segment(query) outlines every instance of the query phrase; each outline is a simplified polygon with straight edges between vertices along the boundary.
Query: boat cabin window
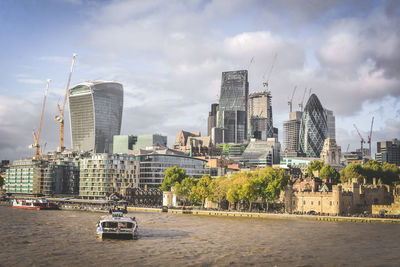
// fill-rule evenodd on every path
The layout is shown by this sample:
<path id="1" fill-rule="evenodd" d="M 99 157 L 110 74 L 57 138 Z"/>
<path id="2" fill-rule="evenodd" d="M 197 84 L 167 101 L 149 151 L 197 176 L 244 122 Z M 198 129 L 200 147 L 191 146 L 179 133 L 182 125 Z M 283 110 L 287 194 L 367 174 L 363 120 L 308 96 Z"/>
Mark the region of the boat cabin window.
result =
<path id="1" fill-rule="evenodd" d="M 103 222 L 102 225 L 102 227 L 109 228 L 116 228 L 118 227 L 118 223 L 116 222 Z"/>

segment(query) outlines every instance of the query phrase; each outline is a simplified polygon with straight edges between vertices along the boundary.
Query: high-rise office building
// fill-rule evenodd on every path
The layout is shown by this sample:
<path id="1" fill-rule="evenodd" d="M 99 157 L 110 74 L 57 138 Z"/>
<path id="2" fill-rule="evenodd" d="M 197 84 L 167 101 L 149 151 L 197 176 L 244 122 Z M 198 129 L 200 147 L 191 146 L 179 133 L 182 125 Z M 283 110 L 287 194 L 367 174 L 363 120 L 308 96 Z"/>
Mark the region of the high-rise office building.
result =
<path id="1" fill-rule="evenodd" d="M 302 115 L 302 120 L 300 130 L 300 148 L 303 153 L 305 153 L 307 157 L 319 157 L 324 144 L 325 139 L 328 138 L 328 133 L 327 116 L 325 111 L 316 95 L 312 94 L 309 99 L 305 107 L 304 111 Z"/>
<path id="2" fill-rule="evenodd" d="M 256 92 L 249 95 L 248 108 L 248 126 L 249 130 L 248 135 L 249 138 L 254 138 L 258 140 L 267 140 L 267 138 L 273 138 L 274 136 L 273 119 L 272 115 L 271 94 L 269 91 L 265 91 L 261 92 Z"/>
<path id="3" fill-rule="evenodd" d="M 400 142 L 398 139 L 394 139 L 391 141 L 387 141 L 377 142 L 377 152 L 375 156 L 376 160 L 382 163 L 383 162 L 387 162 L 391 164 L 396 164 L 394 165 L 400 166 Z"/>
<path id="4" fill-rule="evenodd" d="M 217 117 L 217 127 L 223 129 L 223 143 L 243 143 L 247 138 L 247 105 L 249 88 L 248 79 L 248 74 L 247 70 L 241 70 L 237 71 L 222 72 L 221 90 L 219 104 L 219 109 Z"/>
<path id="5" fill-rule="evenodd" d="M 290 112 L 289 116 L 289 120 L 284 122 L 283 125 L 284 136 L 283 143 L 283 151 L 287 153 L 289 154 L 287 155 L 293 155 L 297 156 L 297 155 L 300 150 L 299 141 L 300 129 L 302 114 L 302 112 L 298 111 L 294 111 L 296 112 Z"/>
<path id="6" fill-rule="evenodd" d="M 328 136 L 328 138 L 336 139 L 335 130 L 335 116 L 333 115 L 333 111 L 325 109 L 325 111 L 327 118 Z"/>
<path id="7" fill-rule="evenodd" d="M 211 136 L 212 132 L 212 128 L 216 127 L 217 123 L 217 113 L 219 104 L 215 103 L 211 105 L 211 111 L 209 112 L 208 121 L 208 133 L 207 131 L 208 136 Z"/>
<path id="8" fill-rule="evenodd" d="M 112 153 L 113 149 L 113 135 L 120 135 L 123 105 L 123 88 L 122 84 L 116 82 L 96 81 L 80 83 L 69 90 L 69 104 L 71 128 L 72 146 L 74 151 L 92 151 L 95 153 Z"/>

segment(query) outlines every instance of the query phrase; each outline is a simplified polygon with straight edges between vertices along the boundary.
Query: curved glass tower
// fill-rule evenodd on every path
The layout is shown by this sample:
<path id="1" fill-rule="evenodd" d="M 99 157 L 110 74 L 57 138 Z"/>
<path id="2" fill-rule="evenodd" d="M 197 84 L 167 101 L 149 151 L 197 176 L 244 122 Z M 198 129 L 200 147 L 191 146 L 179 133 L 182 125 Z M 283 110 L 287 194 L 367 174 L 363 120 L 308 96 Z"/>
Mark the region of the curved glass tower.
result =
<path id="1" fill-rule="evenodd" d="M 324 140 L 328 137 L 328 133 L 327 116 L 325 111 L 316 95 L 312 94 L 309 99 L 305 107 L 302 117 L 300 132 L 300 146 L 301 152 L 305 153 L 307 157 L 319 157 L 324 144 Z"/>
<path id="2" fill-rule="evenodd" d="M 113 135 L 119 135 L 121 127 L 123 104 L 123 88 L 122 84 L 116 82 L 96 81 L 80 83 L 69 90 L 69 109 L 71 126 L 72 148 L 76 151 L 91 151 L 95 153 L 112 153 L 113 139 Z"/>

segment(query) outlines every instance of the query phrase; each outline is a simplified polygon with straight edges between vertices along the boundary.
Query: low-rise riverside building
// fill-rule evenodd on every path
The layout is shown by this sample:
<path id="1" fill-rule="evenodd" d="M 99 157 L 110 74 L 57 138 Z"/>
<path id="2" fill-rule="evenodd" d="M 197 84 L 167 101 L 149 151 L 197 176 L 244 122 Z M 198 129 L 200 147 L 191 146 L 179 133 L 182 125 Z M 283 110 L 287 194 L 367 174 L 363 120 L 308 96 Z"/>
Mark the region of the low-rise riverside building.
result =
<path id="1" fill-rule="evenodd" d="M 139 161 L 137 161 L 134 155 L 118 154 L 108 154 L 95 154 L 88 158 L 82 159 L 80 165 L 80 175 L 79 194 L 82 198 L 91 199 L 105 198 L 109 196 L 113 193 L 120 193 L 122 188 L 131 188 L 138 187 L 139 181 L 138 174 L 139 176 Z"/>
<path id="2" fill-rule="evenodd" d="M 73 152 L 67 151 L 66 152 L 60 153 L 55 152 L 53 153 L 41 154 L 39 159 L 35 160 L 31 159 L 17 160 L 12 163 L 6 171 L 6 183 L 5 188 L 7 193 L 16 194 L 48 195 L 59 194 L 78 194 L 79 174 L 79 160 L 82 155 Z"/>
<path id="3" fill-rule="evenodd" d="M 150 154 L 144 154 L 137 156 L 137 160 L 140 161 L 139 180 L 139 188 L 158 188 L 163 182 L 164 177 L 164 173 L 168 168 L 177 166 L 178 168 L 182 168 L 187 176 L 197 178 L 201 178 L 204 174 L 209 174 L 209 170 L 206 167 L 206 160 L 184 156 L 175 155 L 167 154 L 157 154 L 153 152 L 148 153 Z"/>
<path id="4" fill-rule="evenodd" d="M 318 191 L 311 190 L 309 191 L 295 191 L 293 187 L 289 185 L 282 193 L 283 201 L 285 205 L 285 211 L 289 213 L 316 213 L 334 215 L 343 215 L 367 212 L 372 213 L 372 204 L 389 205 L 393 202 L 393 195 L 391 194 L 389 186 L 367 185 L 359 184 L 355 178 L 352 181 L 344 184 L 333 185 L 331 190 L 326 186 L 322 185 Z"/>

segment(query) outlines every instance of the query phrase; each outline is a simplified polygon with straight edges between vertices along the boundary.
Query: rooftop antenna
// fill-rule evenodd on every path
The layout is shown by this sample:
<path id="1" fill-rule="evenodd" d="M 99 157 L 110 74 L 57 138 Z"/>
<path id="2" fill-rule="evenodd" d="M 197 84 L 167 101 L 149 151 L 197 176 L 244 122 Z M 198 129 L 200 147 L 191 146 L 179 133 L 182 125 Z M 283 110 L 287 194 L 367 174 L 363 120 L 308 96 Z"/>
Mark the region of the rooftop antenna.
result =
<path id="1" fill-rule="evenodd" d="M 293 90 L 291 98 L 288 102 L 289 108 L 290 108 L 290 112 L 292 112 L 292 103 L 293 99 L 297 86 L 295 86 Z"/>

